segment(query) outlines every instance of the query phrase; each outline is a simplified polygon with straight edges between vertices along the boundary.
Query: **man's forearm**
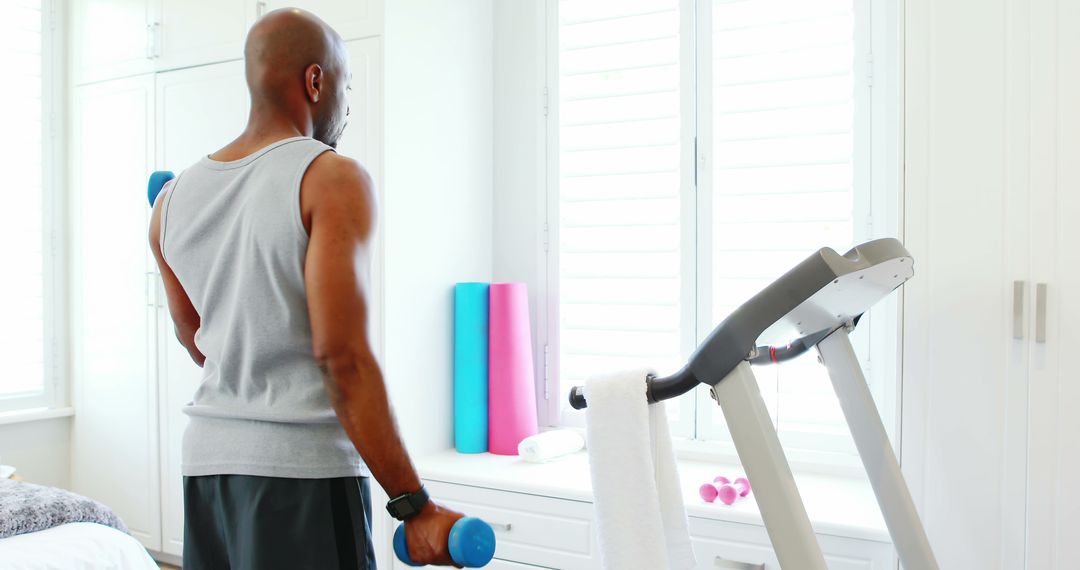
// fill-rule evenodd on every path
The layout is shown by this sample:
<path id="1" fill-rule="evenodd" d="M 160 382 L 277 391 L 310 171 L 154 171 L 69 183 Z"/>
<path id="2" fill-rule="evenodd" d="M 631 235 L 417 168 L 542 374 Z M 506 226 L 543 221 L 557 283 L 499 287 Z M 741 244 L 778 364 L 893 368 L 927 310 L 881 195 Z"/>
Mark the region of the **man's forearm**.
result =
<path id="1" fill-rule="evenodd" d="M 391 498 L 420 488 L 420 480 L 402 441 L 392 410 L 381 371 L 372 357 L 362 358 L 329 358 L 321 365 L 328 393 L 335 410 L 346 432 L 375 478 Z"/>
<path id="2" fill-rule="evenodd" d="M 195 331 L 197 331 L 198 327 L 185 331 L 181 329 L 177 324 L 174 329 L 176 337 L 181 344 L 188 352 L 193 361 L 200 367 L 204 367 L 205 356 L 198 348 L 194 340 Z"/>

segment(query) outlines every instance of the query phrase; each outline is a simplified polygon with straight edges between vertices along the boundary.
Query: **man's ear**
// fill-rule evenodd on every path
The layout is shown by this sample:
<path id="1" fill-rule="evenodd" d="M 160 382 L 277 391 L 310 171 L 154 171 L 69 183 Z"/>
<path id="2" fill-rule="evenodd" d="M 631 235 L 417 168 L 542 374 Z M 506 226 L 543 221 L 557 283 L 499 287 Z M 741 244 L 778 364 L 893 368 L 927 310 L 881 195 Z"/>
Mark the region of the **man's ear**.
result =
<path id="1" fill-rule="evenodd" d="M 313 103 L 318 103 L 321 90 L 321 84 L 323 77 L 323 71 L 320 65 L 313 63 L 306 68 L 305 73 L 305 89 L 309 100 Z"/>

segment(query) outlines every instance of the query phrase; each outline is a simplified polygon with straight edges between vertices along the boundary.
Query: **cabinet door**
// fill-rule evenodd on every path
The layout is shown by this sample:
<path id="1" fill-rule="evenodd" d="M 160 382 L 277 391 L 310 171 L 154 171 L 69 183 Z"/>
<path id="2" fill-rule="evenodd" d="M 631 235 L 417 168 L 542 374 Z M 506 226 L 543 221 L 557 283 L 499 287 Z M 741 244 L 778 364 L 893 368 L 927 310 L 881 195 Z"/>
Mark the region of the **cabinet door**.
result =
<path id="1" fill-rule="evenodd" d="M 1029 79 L 1032 94 L 1031 161 L 1032 286 L 1036 289 L 1031 302 L 1030 395 L 1027 531 L 1027 568 L 1053 570 L 1076 569 L 1080 555 L 1080 490 L 1077 485 L 1080 474 L 1080 415 L 1075 411 L 1080 398 L 1080 377 L 1070 355 L 1080 344 L 1080 236 L 1080 112 L 1075 106 L 1080 97 L 1080 78 L 1076 77 L 1080 60 L 1080 43 L 1074 31 L 1080 23 L 1080 9 L 1075 1 L 1031 0 L 1032 72 Z"/>
<path id="2" fill-rule="evenodd" d="M 72 488 L 113 508 L 147 549 L 160 549 L 157 394 L 153 352 L 155 316 L 147 240 L 149 212 L 144 189 L 152 164 L 153 78 L 142 76 L 75 88 L 72 101 L 71 248 L 72 382 L 76 411 L 72 432 Z"/>
<path id="3" fill-rule="evenodd" d="M 1080 345 L 1080 273 L 1080 226 L 1077 222 L 1080 217 L 1080 106 L 1076 105 L 1080 97 L 1080 36 L 1075 33 L 1080 25 L 1080 2 L 1059 2 L 1057 13 L 1058 64 L 1057 73 L 1059 89 L 1057 98 L 1059 114 L 1058 130 L 1059 151 L 1057 201 L 1057 272 L 1056 286 L 1058 305 L 1049 307 L 1048 314 L 1057 315 L 1056 340 L 1060 349 L 1056 366 L 1056 374 L 1060 391 L 1055 401 L 1059 409 L 1059 423 L 1057 434 L 1058 477 L 1053 488 L 1056 496 L 1052 500 L 1060 509 L 1056 517 L 1055 569 L 1074 567 L 1080 558 L 1080 487 L 1080 416 L 1074 408 L 1080 400 L 1080 378 L 1069 354 Z"/>
<path id="4" fill-rule="evenodd" d="M 150 0 L 73 0 L 71 7 L 71 54 L 72 76 L 75 84 L 80 84 L 135 75 L 153 70 L 150 36 L 151 11 Z"/>
<path id="5" fill-rule="evenodd" d="M 159 169 L 179 172 L 198 160 L 222 147 L 241 133 L 247 120 L 249 104 L 242 62 L 238 61 L 156 74 L 157 115 L 156 119 L 157 165 Z M 202 378 L 202 370 L 191 359 L 186 350 L 176 339 L 172 322 L 162 294 L 158 309 L 160 326 L 158 375 L 160 379 L 162 488 L 163 552 L 178 555 L 182 553 L 183 527 L 182 479 L 180 469 L 181 439 L 188 420 L 181 410 L 190 401 Z"/>
<path id="6" fill-rule="evenodd" d="M 337 149 L 340 154 L 358 160 L 370 173 L 376 185 L 379 202 L 383 204 L 382 175 L 382 128 L 383 118 L 382 95 L 383 91 L 382 74 L 382 54 L 380 37 L 348 41 L 347 46 L 352 74 L 352 89 L 349 100 L 350 104 L 349 121 Z M 382 362 L 383 354 L 383 261 L 384 257 L 382 211 L 377 229 L 373 249 L 371 293 L 369 320 L 369 334 L 376 357 Z"/>
<path id="7" fill-rule="evenodd" d="M 160 71 L 233 60 L 243 59 L 243 48 L 248 26 L 246 10 L 247 0 L 157 0 L 157 13 L 152 23 L 155 27 L 155 69 Z"/>
<path id="8" fill-rule="evenodd" d="M 347 1 L 335 0 L 248 0 L 251 4 L 256 18 L 272 10 L 289 7 L 299 8 L 312 12 L 328 23 L 346 40 L 370 37 L 382 34 L 382 0 L 351 0 Z"/>
<path id="9" fill-rule="evenodd" d="M 1015 518 L 1023 519 L 1025 392 L 1023 341 L 1013 340 L 1013 281 L 1027 279 L 1013 244 L 1027 240 L 1016 224 L 1012 193 L 1025 187 L 1008 177 L 1023 168 L 1024 121 L 1013 118 L 1024 106 L 1014 82 L 1013 52 L 1023 45 L 1017 34 L 1003 32 L 1016 20 L 1003 3 L 989 4 L 972 0 L 941 2 L 910 0 L 905 8 L 905 176 L 904 219 L 906 244 L 914 259 L 915 275 L 902 289 L 904 311 L 902 464 L 940 568 L 1017 568 L 1003 563 L 1003 555 L 1023 548 L 1023 532 L 1015 533 Z M 970 26 L 972 10 L 979 12 L 979 26 Z"/>

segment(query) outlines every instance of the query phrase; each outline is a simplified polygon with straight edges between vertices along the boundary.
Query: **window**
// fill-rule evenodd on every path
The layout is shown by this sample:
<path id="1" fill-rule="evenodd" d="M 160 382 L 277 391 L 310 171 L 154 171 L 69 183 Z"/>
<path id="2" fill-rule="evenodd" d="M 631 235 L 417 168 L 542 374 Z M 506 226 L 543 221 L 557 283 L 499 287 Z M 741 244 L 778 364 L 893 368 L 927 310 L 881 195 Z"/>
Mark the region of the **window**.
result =
<path id="1" fill-rule="evenodd" d="M 12 88 L 0 92 L 0 108 L 6 109 L 7 136 L 0 142 L 0 171 L 5 203 L 0 212 L 0 247 L 5 268 L 0 284 L 0 298 L 5 299 L 4 326 L 0 328 L 0 359 L 4 364 L 0 377 L 0 412 L 27 408 L 52 406 L 55 395 L 50 345 L 52 311 L 50 305 L 54 256 L 52 252 L 52 179 L 48 174 L 52 156 L 51 118 L 53 106 L 51 69 L 54 52 L 51 45 L 52 30 L 48 29 L 46 16 L 50 7 L 48 0 L 15 0 L 14 5 L 5 7 L 5 16 L 0 23 L 0 67 L 6 70 Z"/>
<path id="2" fill-rule="evenodd" d="M 897 99 L 894 95 L 897 41 L 889 0 L 860 3 L 849 0 L 648 0 L 597 2 L 560 0 L 553 18 L 550 83 L 555 83 L 550 129 L 552 231 L 558 304 L 547 342 L 555 347 L 552 365 L 563 389 L 580 383 L 599 371 L 648 366 L 665 375 L 678 369 L 697 345 L 722 319 L 749 297 L 818 248 L 828 246 L 842 252 L 865 240 L 897 234 Z M 825 370 L 812 354 L 783 366 L 754 369 L 785 448 L 813 463 L 853 464 L 855 449 Z M 863 319 L 853 339 L 887 425 L 893 424 L 897 333 L 896 302 L 890 299 Z M 720 410 L 704 389 L 667 403 L 673 433 L 715 452 L 735 453 Z M 563 408 L 563 423 L 581 423 L 581 413 Z M 877 71 L 870 65 L 877 50 L 883 53 Z M 872 74 L 885 78 L 875 92 Z"/>

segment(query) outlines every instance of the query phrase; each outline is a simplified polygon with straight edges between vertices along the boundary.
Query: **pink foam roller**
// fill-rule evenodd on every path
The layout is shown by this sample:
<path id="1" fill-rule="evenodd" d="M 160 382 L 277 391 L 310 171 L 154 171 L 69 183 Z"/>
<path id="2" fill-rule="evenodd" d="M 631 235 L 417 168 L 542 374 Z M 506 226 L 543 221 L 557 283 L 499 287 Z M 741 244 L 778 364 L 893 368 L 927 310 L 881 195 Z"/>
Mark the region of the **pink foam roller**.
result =
<path id="1" fill-rule="evenodd" d="M 714 502 L 718 495 L 718 491 L 715 485 L 708 483 L 704 483 L 699 489 L 699 494 L 702 499 L 710 503 Z"/>
<path id="2" fill-rule="evenodd" d="M 488 447 L 490 453 L 502 455 L 517 455 L 519 442 L 538 432 L 532 346 L 527 289 L 525 283 L 491 283 L 489 291 L 489 422 Z"/>
<path id="3" fill-rule="evenodd" d="M 738 492 L 735 487 L 729 484 L 724 484 L 718 487 L 718 497 L 720 501 L 727 505 L 733 504 L 738 497 Z"/>
<path id="4" fill-rule="evenodd" d="M 734 485 L 738 491 L 740 497 L 744 497 L 748 495 L 751 489 L 749 481 L 745 477 L 740 477 L 735 480 Z"/>

